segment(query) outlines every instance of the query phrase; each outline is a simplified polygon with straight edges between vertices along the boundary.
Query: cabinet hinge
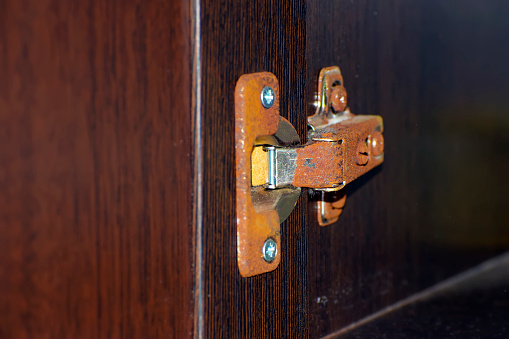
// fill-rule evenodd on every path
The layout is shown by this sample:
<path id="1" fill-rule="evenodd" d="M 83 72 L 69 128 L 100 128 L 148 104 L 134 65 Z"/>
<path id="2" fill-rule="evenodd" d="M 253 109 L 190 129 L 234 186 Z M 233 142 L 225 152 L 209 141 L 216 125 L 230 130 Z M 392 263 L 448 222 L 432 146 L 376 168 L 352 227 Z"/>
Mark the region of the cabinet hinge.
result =
<path id="1" fill-rule="evenodd" d="M 274 270 L 280 262 L 280 225 L 292 211 L 303 187 L 318 191 L 317 210 L 318 225 L 325 226 L 337 221 L 345 203 L 346 196 L 341 188 L 382 163 L 384 159 L 383 121 L 380 116 L 352 114 L 347 106 L 346 93 L 340 69 L 334 66 L 320 70 L 315 114 L 308 117 L 308 130 L 306 143 L 302 144 L 293 126 L 279 114 L 279 87 L 277 79 L 272 73 L 265 72 L 244 75 L 238 80 L 235 92 L 236 181 L 237 239 L 238 265 L 242 276 L 247 277 Z"/>

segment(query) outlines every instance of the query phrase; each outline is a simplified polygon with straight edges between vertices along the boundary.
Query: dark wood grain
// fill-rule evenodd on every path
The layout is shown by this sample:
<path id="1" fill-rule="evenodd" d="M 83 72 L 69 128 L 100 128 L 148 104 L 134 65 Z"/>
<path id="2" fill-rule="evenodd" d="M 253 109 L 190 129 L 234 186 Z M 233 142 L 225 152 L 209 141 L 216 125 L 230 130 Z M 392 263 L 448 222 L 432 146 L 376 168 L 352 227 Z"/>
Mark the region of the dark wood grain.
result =
<path id="1" fill-rule="evenodd" d="M 509 315 L 509 256 L 505 254 L 442 283 L 438 287 L 424 293 L 423 297 L 403 307 L 398 308 L 391 312 L 384 312 L 376 318 L 365 324 L 360 324 L 346 332 L 340 338 L 418 338 L 509 338 L 509 327 L 506 322 Z"/>
<path id="2" fill-rule="evenodd" d="M 309 266 L 310 335 L 316 337 L 331 333 L 390 304 L 471 266 L 509 247 L 508 217 L 504 210 L 508 186 L 505 179 L 507 166 L 508 96 L 509 75 L 507 37 L 509 26 L 501 13 L 507 12 L 507 4 L 496 0 L 479 3 L 472 1 L 345 1 L 308 1 L 307 13 L 307 82 L 309 103 L 316 91 L 316 77 L 322 66 L 339 65 L 342 69 L 351 109 L 356 114 L 381 114 L 385 125 L 385 162 L 382 167 L 346 188 L 348 197 L 344 211 L 336 224 L 321 228 L 309 217 Z M 310 205 L 310 215 L 316 213 Z"/>
<path id="3" fill-rule="evenodd" d="M 329 334 L 509 247 L 506 174 L 507 156 L 509 58 L 507 4 L 503 1 L 326 1 L 239 1 L 229 0 L 199 1 L 201 72 L 195 73 L 201 82 L 201 150 L 203 186 L 196 188 L 203 196 L 203 208 L 195 210 L 204 223 L 196 225 L 202 236 L 200 266 L 193 267 L 193 179 L 192 86 L 191 5 L 183 1 L 98 1 L 13 0 L 0 1 L 0 337 L 187 337 L 196 332 L 208 337 L 314 337 Z M 234 162 L 234 90 L 237 79 L 244 73 L 271 71 L 280 79 L 281 111 L 305 141 L 307 115 L 311 113 L 319 69 L 333 65 L 341 66 L 352 111 L 357 114 L 381 114 L 385 120 L 386 159 L 383 166 L 348 186 L 348 200 L 341 219 L 332 226 L 318 227 L 307 194 L 302 194 L 296 209 L 282 225 L 282 262 L 275 272 L 242 279 L 237 268 Z M 203 317 L 203 328 L 194 328 L 194 295 L 203 307 L 196 307 L 197 316 Z M 195 271 L 203 285 L 193 293 Z"/>
<path id="4" fill-rule="evenodd" d="M 187 337 L 192 332 L 192 174 L 190 8 L 186 1 L 69 1 L 27 0 L 29 1 L 0 1 L 0 337 L 96 338 L 101 337 Z"/>
<path id="5" fill-rule="evenodd" d="M 486 5 L 454 2 L 444 5 L 437 1 L 362 1 L 310 1 L 284 4 L 272 2 L 201 1 L 204 188 L 203 263 L 204 333 L 208 336 L 261 337 L 316 337 L 328 334 L 469 267 L 508 247 L 507 217 L 503 213 L 505 188 L 502 169 L 505 165 L 507 120 L 502 113 L 509 105 L 503 93 L 507 88 L 506 46 L 501 41 L 508 28 L 500 24 L 501 1 L 492 1 Z M 233 97 L 235 82 L 244 73 L 272 71 L 280 81 L 282 114 L 292 122 L 305 141 L 305 116 L 311 113 L 319 69 L 336 64 L 342 68 L 351 108 L 355 114 L 381 114 L 385 119 L 386 164 L 347 187 L 347 205 L 338 223 L 322 228 L 316 224 L 314 206 L 304 207 L 308 198 L 304 193 L 295 210 L 282 228 L 282 263 L 275 272 L 246 279 L 240 277 L 236 263 Z M 489 99 L 490 105 L 480 105 Z"/>
<path id="6" fill-rule="evenodd" d="M 236 249 L 234 109 L 234 93 L 236 81 L 242 74 L 264 71 L 273 72 L 279 80 L 281 112 L 295 127 L 304 141 L 306 132 L 305 67 L 305 1 L 246 1 L 201 1 L 202 76 L 203 92 L 202 98 L 204 173 L 204 226 L 203 261 L 204 331 L 205 337 L 231 337 L 248 338 L 271 337 L 277 338 L 306 336 L 308 323 L 307 274 L 307 226 L 306 195 L 301 196 L 297 209 L 282 225 L 282 259 L 278 268 L 273 272 L 250 278 L 242 278 L 237 267 Z"/>

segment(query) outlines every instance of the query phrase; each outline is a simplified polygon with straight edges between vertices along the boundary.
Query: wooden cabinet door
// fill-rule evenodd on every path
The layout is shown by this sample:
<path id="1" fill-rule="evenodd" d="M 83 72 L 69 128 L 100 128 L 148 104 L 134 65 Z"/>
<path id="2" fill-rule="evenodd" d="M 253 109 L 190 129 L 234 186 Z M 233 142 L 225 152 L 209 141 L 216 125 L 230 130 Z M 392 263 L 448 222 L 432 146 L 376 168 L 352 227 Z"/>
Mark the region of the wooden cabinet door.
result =
<path id="1" fill-rule="evenodd" d="M 484 1 L 394 0 L 383 1 L 315 0 L 200 0 L 94 1 L 6 0 L 0 2 L 0 320 L 0 337 L 167 337 L 302 338 L 337 334 L 356 322 L 509 248 L 508 218 L 505 212 L 507 154 L 509 58 L 507 4 L 501 0 Z M 383 116 L 385 128 L 385 164 L 348 185 L 346 206 L 337 223 L 323 227 L 317 224 L 315 206 L 304 189 L 290 217 L 281 224 L 281 263 L 276 270 L 244 279 L 238 271 L 235 196 L 235 84 L 242 74 L 270 71 L 279 79 L 281 115 L 290 121 L 303 141 L 307 138 L 307 116 L 313 113 L 319 70 L 334 65 L 341 67 L 352 113 Z"/>
<path id="2" fill-rule="evenodd" d="M 184 337 L 193 332 L 192 210 L 193 204 L 191 85 L 192 52 L 190 48 L 190 6 L 185 1 L 84 1 L 0 1 L 0 270 L 0 338 L 101 338 Z"/>
<path id="3" fill-rule="evenodd" d="M 201 321 L 200 331 L 206 336 L 273 337 L 316 337 L 334 333 L 363 318 L 507 249 L 509 244 L 508 220 L 503 211 L 505 150 L 507 128 L 507 81 L 503 80 L 509 69 L 505 61 L 508 51 L 504 38 L 509 28 L 498 12 L 507 6 L 500 1 L 482 3 L 453 1 L 446 4 L 440 1 L 273 1 L 200 1 L 201 129 L 202 220 L 198 253 L 202 269 L 199 275 L 201 303 L 197 308 Z M 294 125 L 302 140 L 306 140 L 306 117 L 313 113 L 319 70 L 333 64 L 341 67 L 352 113 L 382 115 L 385 127 L 385 161 L 382 166 L 347 186 L 347 203 L 337 223 L 324 227 L 317 225 L 315 207 L 304 191 L 291 215 L 281 226 L 281 263 L 275 271 L 250 278 L 240 277 L 236 256 L 234 106 L 235 85 L 240 75 L 268 70 L 279 78 L 281 114 Z"/>

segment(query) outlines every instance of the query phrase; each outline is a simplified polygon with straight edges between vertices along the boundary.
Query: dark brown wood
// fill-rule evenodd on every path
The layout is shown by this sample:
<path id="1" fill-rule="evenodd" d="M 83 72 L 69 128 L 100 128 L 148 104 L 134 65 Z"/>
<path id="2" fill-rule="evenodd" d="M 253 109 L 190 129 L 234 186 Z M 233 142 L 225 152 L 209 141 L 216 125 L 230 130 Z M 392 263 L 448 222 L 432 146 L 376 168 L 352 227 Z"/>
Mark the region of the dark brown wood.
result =
<path id="1" fill-rule="evenodd" d="M 501 114 L 509 105 L 502 93 L 507 92 L 507 47 L 501 40 L 507 28 L 497 31 L 490 19 L 493 15 L 500 26 L 501 1 L 491 1 L 488 5 L 456 1 L 444 6 L 438 1 L 346 1 L 242 2 L 224 1 L 201 2 L 203 157 L 204 161 L 203 288 L 204 334 L 208 336 L 259 337 L 316 337 L 331 333 L 475 264 L 507 248 L 509 240 L 502 204 L 505 194 L 504 173 L 507 124 Z M 341 66 L 353 114 L 381 114 L 385 121 L 386 159 L 382 166 L 347 186 L 348 199 L 343 214 L 335 225 L 320 228 L 316 223 L 314 206 L 304 194 L 286 223 L 282 225 L 282 261 L 276 272 L 241 279 L 236 262 L 234 143 L 234 89 L 237 79 L 244 73 L 271 71 L 279 78 L 282 113 L 297 129 L 304 141 L 306 114 L 312 114 L 318 73 L 322 67 Z M 488 98 L 492 106 L 481 105 Z M 483 43 L 486 37 L 491 37 L 491 43 Z"/>
<path id="2" fill-rule="evenodd" d="M 190 7 L 187 1 L 65 1 L 0 1 L 0 338 L 41 337 L 163 337 L 182 338 L 191 335 L 193 321 L 192 220 L 192 175 Z"/>
<path id="3" fill-rule="evenodd" d="M 509 72 L 507 3 L 501 0 L 480 2 L 455 0 L 325 1 L 246 1 L 226 0 L 200 1 L 199 55 L 192 55 L 192 5 L 184 1 L 97 1 L 8 0 L 0 3 L 0 337 L 188 337 L 194 333 L 208 337 L 316 337 L 331 333 L 473 265 L 509 247 L 506 182 Z M 382 115 L 385 123 L 385 164 L 347 186 L 348 200 L 337 224 L 319 228 L 308 194 L 302 194 L 295 210 L 282 225 L 281 265 L 274 272 L 242 279 L 237 268 L 234 154 L 234 92 L 236 80 L 244 73 L 272 71 L 280 81 L 281 113 L 295 126 L 302 140 L 306 139 L 306 116 L 312 113 L 318 70 L 336 64 L 342 69 L 352 113 Z M 198 80 L 200 124 L 200 152 L 193 154 L 193 73 Z M 202 161 L 203 186 L 193 186 L 193 156 Z M 196 212 L 200 237 L 193 243 L 193 207 Z M 194 68 L 193 57 L 201 61 L 201 69 Z M 195 273 L 200 289 L 193 291 Z M 193 204 L 201 194 L 203 206 Z"/>
<path id="4" fill-rule="evenodd" d="M 507 119 L 509 76 L 507 37 L 509 27 L 502 14 L 508 7 L 503 1 L 448 1 L 315 1 L 311 0 L 307 7 L 307 82 L 309 103 L 316 91 L 316 78 L 322 66 L 339 65 L 343 73 L 350 108 L 354 114 L 380 114 L 385 120 L 385 161 L 381 168 L 347 186 L 347 201 L 339 221 L 334 225 L 319 227 L 312 217 L 308 227 L 310 336 L 315 337 L 328 334 L 469 267 L 509 247 L 508 218 L 503 206 L 507 201 Z M 313 205 L 308 214 L 314 215 Z"/>
<path id="5" fill-rule="evenodd" d="M 278 268 L 273 272 L 249 278 L 242 278 L 237 265 L 236 248 L 235 175 L 234 97 L 236 80 L 243 74 L 270 70 L 279 80 L 281 114 L 291 122 L 304 140 L 306 131 L 305 114 L 306 107 L 305 92 L 305 1 L 242 1 L 230 0 L 223 1 L 201 1 L 202 77 L 203 87 L 202 94 L 204 181 L 203 267 L 204 331 L 205 337 L 234 337 L 247 338 L 270 337 L 301 337 L 306 335 L 308 323 L 307 274 L 307 228 L 306 196 L 302 195 L 296 210 L 281 226 L 282 259 Z"/>
<path id="6" fill-rule="evenodd" d="M 423 296 L 410 303 L 391 312 L 385 312 L 365 324 L 357 324 L 351 329 L 345 329 L 345 335 L 335 337 L 345 338 L 406 338 L 410 337 L 421 338 L 509 338 L 509 328 L 506 321 L 509 316 L 509 255 L 505 254 L 442 283 L 432 289 L 424 291 Z"/>

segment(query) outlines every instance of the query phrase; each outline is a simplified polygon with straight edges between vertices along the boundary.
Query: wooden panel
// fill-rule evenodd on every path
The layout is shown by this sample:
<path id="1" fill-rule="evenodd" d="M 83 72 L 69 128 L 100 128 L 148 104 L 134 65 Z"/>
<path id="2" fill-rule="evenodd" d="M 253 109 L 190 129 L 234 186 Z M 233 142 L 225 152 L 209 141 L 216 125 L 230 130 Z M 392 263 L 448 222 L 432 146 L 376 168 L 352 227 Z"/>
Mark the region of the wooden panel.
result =
<path id="1" fill-rule="evenodd" d="M 192 330 L 192 217 L 191 116 L 190 9 L 186 1 L 85 1 L 0 1 L 0 213 L 0 337 L 148 337 L 161 336 L 177 338 L 188 336 Z"/>
<path id="2" fill-rule="evenodd" d="M 506 289 L 509 284 L 509 255 L 505 254 L 490 260 L 453 278 L 440 283 L 436 286 L 419 294 L 415 300 L 404 307 L 397 308 L 390 312 L 383 312 L 364 324 L 356 324 L 354 328 L 345 328 L 345 334 L 339 338 L 366 338 L 383 336 L 385 338 L 406 338 L 410 337 L 421 338 L 442 338 L 453 337 L 472 338 L 476 337 L 489 338 L 509 338 L 509 328 L 507 324 L 507 318 L 509 314 L 509 294 Z"/>
<path id="3" fill-rule="evenodd" d="M 202 96 L 204 188 L 203 263 L 204 333 L 206 337 L 238 337 L 243 338 L 268 337 L 306 337 L 308 324 L 307 273 L 307 225 L 306 196 L 302 195 L 297 208 L 282 225 L 282 260 L 278 268 L 273 272 L 249 278 L 242 278 L 237 267 L 236 244 L 234 133 L 234 92 L 236 81 L 242 74 L 263 71 L 273 72 L 279 80 L 281 99 L 281 114 L 295 126 L 301 137 L 305 140 L 306 125 L 305 76 L 305 1 L 253 1 L 201 1 L 202 77 L 203 89 Z"/>
<path id="4" fill-rule="evenodd" d="M 320 68 L 338 64 L 342 69 L 351 109 L 354 114 L 380 114 L 384 119 L 386 148 L 384 166 L 346 188 L 348 196 L 344 212 L 336 224 L 321 229 L 310 216 L 308 227 L 310 332 L 312 337 L 328 334 L 468 267 L 509 247 L 508 217 L 504 210 L 506 191 L 508 108 L 508 48 L 505 42 L 509 27 L 502 13 L 508 9 L 503 1 L 476 2 L 472 1 L 318 1 L 310 0 L 307 9 L 307 69 L 308 103 L 316 91 L 316 79 Z M 310 215 L 316 213 L 310 205 Z"/>

